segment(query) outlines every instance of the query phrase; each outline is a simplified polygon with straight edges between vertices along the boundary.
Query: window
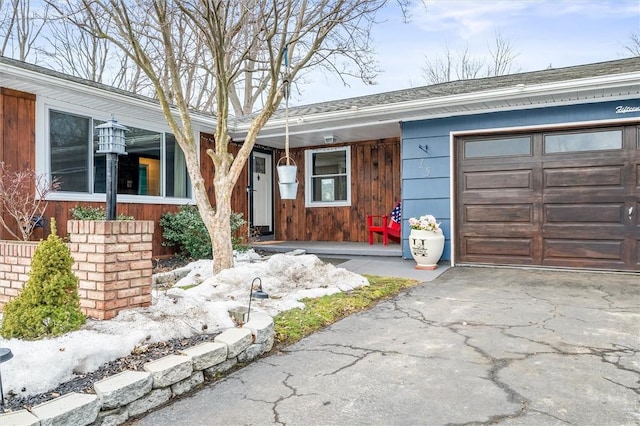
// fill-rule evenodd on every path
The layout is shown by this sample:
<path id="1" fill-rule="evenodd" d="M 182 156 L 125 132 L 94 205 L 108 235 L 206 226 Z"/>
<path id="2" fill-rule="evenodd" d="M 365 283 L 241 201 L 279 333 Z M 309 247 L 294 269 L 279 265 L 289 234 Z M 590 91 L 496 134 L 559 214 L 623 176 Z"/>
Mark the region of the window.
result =
<path id="1" fill-rule="evenodd" d="M 350 206 L 350 189 L 351 185 L 350 168 L 350 147 L 341 147 L 338 148 L 311 150 L 306 151 L 306 179 L 306 206 Z"/>
<path id="2" fill-rule="evenodd" d="M 603 131 L 568 134 L 545 135 L 545 153 L 558 153 L 569 152 L 592 151 L 622 149 L 622 130 L 615 130 L 611 131 Z"/>
<path id="3" fill-rule="evenodd" d="M 127 155 L 118 156 L 118 178 L 117 182 L 118 194 L 183 198 L 190 197 L 190 187 L 184 155 L 172 134 L 127 126 L 126 139 L 126 147 Z M 61 186 L 59 191 L 81 193 L 106 193 L 106 154 L 98 153 L 98 137 L 94 127 L 105 122 L 52 110 L 50 114 L 50 170 L 52 176 L 59 179 Z"/>
<path id="4" fill-rule="evenodd" d="M 507 156 L 512 156 L 531 155 L 531 137 L 516 137 L 514 138 L 507 138 L 487 140 L 464 141 L 464 158 L 498 157 Z"/>
<path id="5" fill-rule="evenodd" d="M 83 192 L 88 192 L 89 185 L 88 166 L 90 160 L 88 147 L 91 135 L 91 122 L 90 118 L 50 111 L 50 121 L 51 175 L 59 179 L 61 186 L 60 191 Z"/>

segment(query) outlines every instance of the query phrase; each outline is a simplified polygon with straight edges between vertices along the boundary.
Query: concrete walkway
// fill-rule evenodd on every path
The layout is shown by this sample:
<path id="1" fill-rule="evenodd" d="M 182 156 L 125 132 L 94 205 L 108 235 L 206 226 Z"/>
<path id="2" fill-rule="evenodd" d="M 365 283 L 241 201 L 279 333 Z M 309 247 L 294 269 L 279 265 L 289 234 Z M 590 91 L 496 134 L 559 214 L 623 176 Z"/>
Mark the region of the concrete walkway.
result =
<path id="1" fill-rule="evenodd" d="M 275 355 L 260 360 L 186 398 L 138 420 L 135 425 L 441 425 L 462 424 L 545 425 L 640 425 L 640 275 L 460 267 L 447 270 L 444 274 L 366 312 L 353 315 Z"/>

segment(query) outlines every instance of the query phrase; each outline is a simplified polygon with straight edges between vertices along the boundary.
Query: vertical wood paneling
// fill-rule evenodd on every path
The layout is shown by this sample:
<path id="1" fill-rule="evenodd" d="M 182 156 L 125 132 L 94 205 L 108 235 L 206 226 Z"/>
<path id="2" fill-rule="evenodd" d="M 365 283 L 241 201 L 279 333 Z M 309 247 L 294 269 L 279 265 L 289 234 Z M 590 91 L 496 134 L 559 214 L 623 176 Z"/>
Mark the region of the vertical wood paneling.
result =
<path id="1" fill-rule="evenodd" d="M 365 219 L 367 214 L 383 214 L 389 212 L 400 195 L 398 189 L 400 185 L 400 139 L 378 140 L 352 144 L 351 172 L 352 176 L 352 205 L 348 207 L 306 208 L 304 203 L 305 149 L 291 150 L 291 155 L 298 166 L 298 177 L 300 181 L 296 200 L 280 200 L 276 180 L 274 205 L 275 235 L 276 239 L 293 240 L 341 241 L 367 241 Z M 0 159 L 13 167 L 26 168 L 35 168 L 35 95 L 0 88 Z M 117 212 L 143 220 L 152 220 L 155 224 L 153 239 L 153 256 L 171 255 L 174 249 L 162 246 L 162 230 L 158 223 L 163 213 L 177 211 L 180 206 L 157 204 L 136 204 L 118 203 Z M 71 218 L 70 209 L 80 204 L 88 206 L 104 206 L 104 203 L 81 203 L 73 201 L 49 202 L 45 214 L 46 218 L 56 218 L 59 235 L 67 235 L 66 222 Z M 213 186 L 214 168 L 205 150 L 214 147 L 213 135 L 201 134 L 201 170 L 211 202 L 215 205 L 215 195 Z M 243 213 L 245 220 L 249 216 L 246 189 L 248 182 L 248 166 L 246 165 L 232 194 L 232 211 Z M 36 230 L 33 239 L 46 238 L 50 231 L 50 225 L 43 230 Z M 235 156 L 241 146 L 231 144 L 230 151 Z M 284 154 L 275 150 L 274 161 Z M 0 228 L 0 237 L 5 237 L 3 232 Z"/>
<path id="2" fill-rule="evenodd" d="M 35 95 L 4 88 L 0 88 L 0 161 L 4 161 L 8 171 L 12 172 L 28 169 L 35 169 Z M 17 224 L 14 225 L 14 219 L 2 211 L 3 218 L 15 234 L 20 235 Z M 0 238 L 9 238 L 10 234 L 3 229 L 0 229 Z"/>
<path id="3" fill-rule="evenodd" d="M 215 171 L 211 158 L 206 153 L 207 149 L 215 149 L 215 140 L 212 134 L 201 133 L 200 138 L 200 167 L 209 199 L 212 205 L 215 207 L 215 192 L 213 182 Z M 248 164 L 245 165 L 239 177 L 231 197 L 231 208 L 233 212 L 238 212 L 243 214 L 243 218 L 248 221 L 249 216 L 247 195 L 246 188 L 248 185 Z M 241 145 L 232 143 L 229 146 L 229 152 L 236 158 Z M 244 228 L 237 233 L 241 236 L 247 235 L 247 230 Z"/>
<path id="4" fill-rule="evenodd" d="M 351 145 L 351 190 L 352 202 L 350 207 L 324 207 L 306 208 L 304 202 L 304 157 L 305 149 L 292 149 L 290 154 L 298 166 L 298 176 L 301 182 L 296 200 L 280 200 L 277 187 L 275 195 L 275 238 L 279 240 L 304 241 L 348 241 L 363 242 L 368 240 L 366 218 L 367 214 L 389 214 L 400 196 L 400 140 L 395 138 L 382 140 L 359 142 Z M 280 151 L 275 151 L 275 158 L 279 158 L 284 154 Z"/>

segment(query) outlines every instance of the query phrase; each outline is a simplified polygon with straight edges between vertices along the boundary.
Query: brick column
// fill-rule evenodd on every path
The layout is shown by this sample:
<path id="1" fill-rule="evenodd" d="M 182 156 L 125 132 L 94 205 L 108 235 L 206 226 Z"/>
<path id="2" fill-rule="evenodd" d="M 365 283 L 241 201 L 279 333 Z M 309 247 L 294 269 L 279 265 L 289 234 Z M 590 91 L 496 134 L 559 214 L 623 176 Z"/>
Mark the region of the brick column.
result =
<path id="1" fill-rule="evenodd" d="M 70 239 L 69 246 L 75 262 L 73 269 L 79 279 L 79 290 L 81 307 L 87 316 L 98 319 L 111 319 L 121 311 L 130 308 L 143 307 L 151 305 L 153 221 L 87 221 L 71 220 L 67 223 Z"/>
<path id="2" fill-rule="evenodd" d="M 31 268 L 31 261 L 38 243 L 36 242 L 8 241 L 4 240 L 0 242 L 0 310 L 12 299 L 20 293 L 28 279 L 28 274 Z"/>

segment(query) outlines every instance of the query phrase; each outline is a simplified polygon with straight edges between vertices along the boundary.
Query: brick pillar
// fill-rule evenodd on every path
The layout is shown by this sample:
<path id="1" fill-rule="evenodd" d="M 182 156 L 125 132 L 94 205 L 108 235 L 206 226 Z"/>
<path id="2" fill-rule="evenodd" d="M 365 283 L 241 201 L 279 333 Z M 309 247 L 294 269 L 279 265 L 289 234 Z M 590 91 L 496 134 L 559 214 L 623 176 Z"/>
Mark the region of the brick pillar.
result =
<path id="1" fill-rule="evenodd" d="M 81 307 L 87 316 L 98 319 L 111 319 L 121 311 L 129 308 L 144 307 L 151 305 L 152 261 L 152 249 L 153 221 L 113 221 L 71 220 L 67 223 L 70 240 L 69 246 L 75 261 L 73 268 L 79 279 L 79 290 Z"/>
<path id="2" fill-rule="evenodd" d="M 31 262 L 37 246 L 38 242 L 4 241 L 0 241 L 0 312 L 8 302 L 20 293 L 28 279 L 28 274 L 31 268 Z"/>

